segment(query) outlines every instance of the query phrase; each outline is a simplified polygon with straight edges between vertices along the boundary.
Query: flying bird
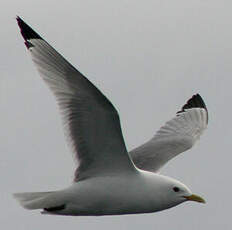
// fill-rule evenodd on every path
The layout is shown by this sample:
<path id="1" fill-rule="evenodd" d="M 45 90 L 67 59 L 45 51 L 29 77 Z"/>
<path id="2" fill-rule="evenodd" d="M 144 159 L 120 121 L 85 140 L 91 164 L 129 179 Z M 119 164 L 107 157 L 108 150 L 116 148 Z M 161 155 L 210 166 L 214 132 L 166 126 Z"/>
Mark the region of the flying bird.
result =
<path id="1" fill-rule="evenodd" d="M 43 214 L 70 215 L 74 216 L 83 215 L 93 216 L 106 215 L 114 215 L 156 212 L 173 207 L 186 201 L 194 201 L 205 203 L 204 199 L 192 193 L 186 185 L 172 178 L 160 174 L 159 172 L 162 166 L 175 156 L 191 148 L 206 128 L 208 121 L 208 113 L 205 103 L 199 94 L 192 96 L 172 120 L 167 122 L 148 142 L 129 152 L 127 151 L 121 130 L 119 114 L 112 104 L 96 87 L 19 17 L 16 18 L 27 48 L 41 76 L 54 94 L 60 108 L 65 128 L 78 164 L 72 185 L 60 191 L 17 193 L 13 195 L 25 209 L 41 209 Z"/>

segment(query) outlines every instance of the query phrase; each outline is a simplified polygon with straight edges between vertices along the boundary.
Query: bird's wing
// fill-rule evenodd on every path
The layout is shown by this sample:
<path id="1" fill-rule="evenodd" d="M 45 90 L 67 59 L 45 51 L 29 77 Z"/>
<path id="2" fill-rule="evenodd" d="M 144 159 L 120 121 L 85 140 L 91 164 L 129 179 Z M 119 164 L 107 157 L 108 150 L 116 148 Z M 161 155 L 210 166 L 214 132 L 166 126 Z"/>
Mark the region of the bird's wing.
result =
<path id="1" fill-rule="evenodd" d="M 197 94 L 187 101 L 187 102 L 172 120 L 168 121 L 155 135 L 151 140 L 129 152 L 130 155 L 134 163 L 138 168 L 149 171 L 158 172 L 161 167 L 171 159 L 181 153 L 191 148 L 199 138 L 203 132 L 206 128 L 208 123 L 208 112 L 205 104 L 203 100 L 199 94 Z"/>
<path id="2" fill-rule="evenodd" d="M 26 45 L 39 72 L 42 77 L 49 86 L 56 98 L 63 117 L 64 124 L 66 129 L 78 163 L 78 166 L 75 173 L 75 177 L 74 181 L 82 180 L 92 176 L 105 175 L 127 171 L 132 171 L 135 169 L 126 149 L 121 129 L 119 116 L 116 110 L 108 99 L 86 78 L 67 61 L 53 48 L 42 38 L 24 22 L 21 18 L 17 17 L 17 21 Z"/>

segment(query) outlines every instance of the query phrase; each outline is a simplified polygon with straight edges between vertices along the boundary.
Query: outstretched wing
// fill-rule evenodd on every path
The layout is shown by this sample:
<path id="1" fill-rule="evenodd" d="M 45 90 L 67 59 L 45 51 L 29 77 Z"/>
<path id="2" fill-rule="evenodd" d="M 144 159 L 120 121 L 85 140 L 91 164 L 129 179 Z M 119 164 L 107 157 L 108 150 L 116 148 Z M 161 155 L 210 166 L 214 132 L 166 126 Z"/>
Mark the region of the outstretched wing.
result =
<path id="1" fill-rule="evenodd" d="M 21 30 L 21 33 L 25 41 L 26 46 L 30 52 L 40 74 L 55 95 L 62 113 L 64 124 L 68 133 L 74 152 L 79 164 L 75 174 L 75 181 L 95 176 L 121 172 L 127 170 L 134 170 L 134 166 L 127 152 L 121 130 L 119 116 L 116 110 L 108 99 L 86 78 L 68 62 L 53 48 L 24 22 L 21 18 L 17 17 L 18 24 Z"/>
<path id="2" fill-rule="evenodd" d="M 129 152 L 130 155 L 135 165 L 139 168 L 144 170 L 156 172 L 165 164 L 171 159 L 181 153 L 191 148 L 199 138 L 202 133 L 206 129 L 208 121 L 208 112 L 205 104 L 203 100 L 199 94 L 196 94 L 186 103 L 173 119 L 169 121 L 157 132 L 153 138 L 144 144 Z"/>

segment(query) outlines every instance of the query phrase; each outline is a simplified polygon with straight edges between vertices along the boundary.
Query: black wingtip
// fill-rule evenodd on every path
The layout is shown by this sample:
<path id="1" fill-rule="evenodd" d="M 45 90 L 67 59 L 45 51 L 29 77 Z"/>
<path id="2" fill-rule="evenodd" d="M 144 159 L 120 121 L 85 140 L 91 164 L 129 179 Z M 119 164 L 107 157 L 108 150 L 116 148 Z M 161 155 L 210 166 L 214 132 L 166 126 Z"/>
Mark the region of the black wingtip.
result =
<path id="1" fill-rule="evenodd" d="M 189 99 L 186 104 L 182 107 L 182 111 L 186 110 L 184 109 L 197 108 L 203 108 L 207 110 L 206 106 L 202 98 L 199 94 L 196 94 L 192 96 L 193 97 Z"/>
<path id="2" fill-rule="evenodd" d="M 202 98 L 199 94 L 196 94 L 191 97 L 193 98 L 190 98 L 182 108 L 181 110 L 177 112 L 177 114 L 180 113 L 184 112 L 186 109 L 197 108 L 204 108 L 207 112 L 207 121 L 208 119 L 208 111 L 206 106 Z"/>
<path id="3" fill-rule="evenodd" d="M 18 16 L 16 18 L 18 25 L 20 28 L 21 33 L 25 41 L 25 46 L 26 44 L 27 48 L 30 48 L 32 43 L 28 42 L 28 40 L 33 39 L 42 39 L 40 35 L 39 35 L 29 26 Z"/>

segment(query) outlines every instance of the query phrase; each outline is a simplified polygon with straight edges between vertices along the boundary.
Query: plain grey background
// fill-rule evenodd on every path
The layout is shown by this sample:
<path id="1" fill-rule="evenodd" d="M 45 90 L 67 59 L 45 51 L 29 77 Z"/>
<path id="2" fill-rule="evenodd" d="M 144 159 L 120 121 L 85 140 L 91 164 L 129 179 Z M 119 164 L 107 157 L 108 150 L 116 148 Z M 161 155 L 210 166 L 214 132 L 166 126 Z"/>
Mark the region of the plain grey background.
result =
<path id="1" fill-rule="evenodd" d="M 0 83 L 0 138 L 1 142 L 0 147 L 1 158 L 0 163 L 1 192 L 0 201 L 1 206 L 0 225 L 3 229 L 113 229 L 189 229 L 231 229 L 231 151 L 232 141 L 231 120 L 232 112 L 231 108 L 232 42 L 232 2 L 224 0 L 152 0 L 141 1 L 133 0 L 74 0 L 59 1 L 55 0 L 1 1 Z M 200 93 L 208 106 L 209 114 L 209 127 L 194 148 L 171 161 L 162 171 L 163 174 L 173 177 L 183 182 L 195 193 L 203 196 L 207 201 L 206 205 L 188 202 L 171 209 L 154 214 L 98 217 L 69 217 L 41 215 L 38 211 L 29 211 L 22 209 L 12 197 L 11 193 L 29 191 L 44 191 L 64 188 L 71 183 L 75 166 L 64 136 L 58 109 L 53 96 L 38 74 L 25 47 L 15 20 L 16 15 L 20 16 L 96 85 L 109 98 L 119 111 L 124 135 L 128 149 L 138 146 L 151 137 L 167 120 L 171 119 L 184 103 L 195 93 Z"/>

